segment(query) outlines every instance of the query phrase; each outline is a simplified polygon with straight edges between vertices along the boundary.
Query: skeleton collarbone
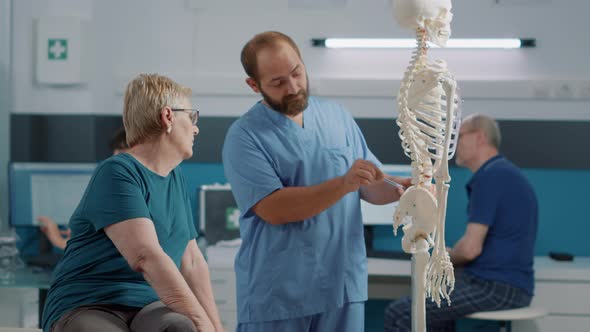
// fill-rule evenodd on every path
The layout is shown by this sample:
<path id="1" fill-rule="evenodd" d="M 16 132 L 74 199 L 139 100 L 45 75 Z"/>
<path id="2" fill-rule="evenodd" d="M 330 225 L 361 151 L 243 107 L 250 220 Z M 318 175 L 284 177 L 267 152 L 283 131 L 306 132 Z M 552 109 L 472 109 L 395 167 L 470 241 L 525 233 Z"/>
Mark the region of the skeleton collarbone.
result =
<path id="1" fill-rule="evenodd" d="M 413 80 L 406 83 L 409 85 L 408 92 L 407 107 L 411 110 L 430 110 L 434 105 L 439 106 L 433 111 L 440 112 L 445 112 L 441 107 L 446 105 L 446 93 L 445 85 L 454 83 L 454 79 L 448 69 L 444 60 L 437 60 L 432 62 L 422 62 L 417 65 Z"/>

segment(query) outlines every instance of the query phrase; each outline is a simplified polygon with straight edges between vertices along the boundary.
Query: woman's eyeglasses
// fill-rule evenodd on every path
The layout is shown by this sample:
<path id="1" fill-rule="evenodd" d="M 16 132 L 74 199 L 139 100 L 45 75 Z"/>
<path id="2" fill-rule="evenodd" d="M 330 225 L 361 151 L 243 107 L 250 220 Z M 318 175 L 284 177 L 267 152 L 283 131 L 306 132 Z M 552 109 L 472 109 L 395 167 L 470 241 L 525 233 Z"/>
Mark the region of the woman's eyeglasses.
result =
<path id="1" fill-rule="evenodd" d="M 173 108 L 170 110 L 175 111 L 190 112 L 189 116 L 192 122 L 192 124 L 196 126 L 197 123 L 199 118 L 199 110 L 195 109 L 183 109 Z"/>

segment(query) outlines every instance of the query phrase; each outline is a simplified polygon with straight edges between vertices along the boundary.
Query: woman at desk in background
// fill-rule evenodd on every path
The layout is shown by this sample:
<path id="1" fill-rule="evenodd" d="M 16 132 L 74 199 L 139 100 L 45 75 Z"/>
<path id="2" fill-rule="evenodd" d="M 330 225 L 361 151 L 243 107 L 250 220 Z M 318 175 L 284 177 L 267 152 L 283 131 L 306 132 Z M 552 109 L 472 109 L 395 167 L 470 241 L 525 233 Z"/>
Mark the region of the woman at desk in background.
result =
<path id="1" fill-rule="evenodd" d="M 69 228 L 64 230 L 59 229 L 57 223 L 47 216 L 40 216 L 36 219 L 40 222 L 40 229 L 45 235 L 52 245 L 60 249 L 64 250 L 68 241 L 71 236 L 71 231 Z M 126 140 L 126 135 L 124 127 L 118 129 L 112 138 L 109 145 L 113 155 L 116 155 L 127 151 L 129 147 Z"/>
<path id="2" fill-rule="evenodd" d="M 193 154 L 194 136 L 198 134 L 198 111 L 192 108 L 190 100 L 191 90 L 163 76 L 141 74 L 128 84 L 126 92 L 123 117 L 130 149 L 126 152 L 112 157 L 98 165 L 79 204 L 70 221 L 72 234 L 62 259 L 55 268 L 55 280 L 48 293 L 45 305 L 42 325 L 45 332 L 80 331 L 223 331 L 212 293 L 208 268 L 195 240 L 196 232 L 184 177 L 177 166 Z"/>

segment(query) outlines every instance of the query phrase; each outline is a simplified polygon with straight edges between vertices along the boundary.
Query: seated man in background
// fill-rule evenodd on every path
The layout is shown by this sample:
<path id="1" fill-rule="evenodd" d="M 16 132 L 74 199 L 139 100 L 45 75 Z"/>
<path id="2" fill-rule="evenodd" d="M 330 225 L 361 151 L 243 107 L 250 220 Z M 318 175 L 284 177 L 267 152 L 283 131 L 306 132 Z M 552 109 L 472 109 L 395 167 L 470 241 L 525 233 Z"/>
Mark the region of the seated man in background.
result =
<path id="1" fill-rule="evenodd" d="M 70 228 L 61 230 L 53 219 L 47 216 L 40 216 L 36 219 L 40 222 L 40 229 L 45 235 L 52 245 L 60 249 L 64 250 L 69 239 L 70 239 L 71 233 Z M 126 140 L 126 136 L 124 127 L 120 127 L 111 140 L 109 146 L 114 156 L 115 155 L 126 152 L 129 147 Z"/>
<path id="2" fill-rule="evenodd" d="M 532 300 L 534 285 L 534 274 L 533 269 L 534 247 L 538 223 L 538 212 L 537 199 L 532 187 L 524 175 L 518 168 L 499 153 L 501 137 L 498 124 L 494 119 L 482 114 L 475 114 L 464 119 L 459 135 L 456 164 L 471 169 L 473 175 L 466 187 L 469 199 L 467 228 L 465 233 L 453 248 L 448 248 L 452 263 L 457 268 L 463 268 L 458 271 L 454 291 L 451 295 L 451 306 L 444 304 L 439 308 L 430 300 L 426 301 L 428 331 L 454 331 L 456 320 L 472 313 L 482 311 L 503 310 L 528 306 Z M 390 304 L 385 311 L 385 331 L 411 331 L 411 298 L 403 298 Z"/>

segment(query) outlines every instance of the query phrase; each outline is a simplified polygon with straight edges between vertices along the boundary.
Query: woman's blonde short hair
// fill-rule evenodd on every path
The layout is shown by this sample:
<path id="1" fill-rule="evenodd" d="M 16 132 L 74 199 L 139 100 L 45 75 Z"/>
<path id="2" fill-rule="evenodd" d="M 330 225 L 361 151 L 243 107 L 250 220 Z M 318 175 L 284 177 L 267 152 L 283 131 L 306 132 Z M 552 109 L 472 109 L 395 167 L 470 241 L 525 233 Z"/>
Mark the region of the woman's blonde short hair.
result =
<path id="1" fill-rule="evenodd" d="M 167 129 L 161 124 L 160 114 L 161 110 L 166 106 L 175 107 L 175 104 L 184 98 L 190 98 L 192 90 L 177 83 L 167 77 L 156 74 L 140 74 L 127 85 L 124 102 L 123 120 L 129 147 L 132 147 L 145 141 L 157 136 Z"/>

